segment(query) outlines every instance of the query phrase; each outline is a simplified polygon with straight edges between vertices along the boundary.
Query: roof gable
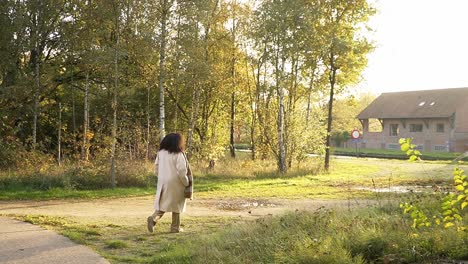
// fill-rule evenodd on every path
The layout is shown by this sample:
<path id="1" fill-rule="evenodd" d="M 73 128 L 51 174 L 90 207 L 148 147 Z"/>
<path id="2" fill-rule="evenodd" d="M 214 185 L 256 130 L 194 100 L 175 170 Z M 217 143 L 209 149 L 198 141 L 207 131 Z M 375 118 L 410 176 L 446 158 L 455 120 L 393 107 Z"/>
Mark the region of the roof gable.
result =
<path id="1" fill-rule="evenodd" d="M 468 104 L 468 88 L 455 88 L 451 89 L 446 89 L 432 90 L 384 93 L 377 98 L 356 117 L 359 119 L 363 119 L 376 118 L 380 119 L 389 118 L 446 118 L 451 116 L 456 112 L 458 107 L 464 104 Z"/>

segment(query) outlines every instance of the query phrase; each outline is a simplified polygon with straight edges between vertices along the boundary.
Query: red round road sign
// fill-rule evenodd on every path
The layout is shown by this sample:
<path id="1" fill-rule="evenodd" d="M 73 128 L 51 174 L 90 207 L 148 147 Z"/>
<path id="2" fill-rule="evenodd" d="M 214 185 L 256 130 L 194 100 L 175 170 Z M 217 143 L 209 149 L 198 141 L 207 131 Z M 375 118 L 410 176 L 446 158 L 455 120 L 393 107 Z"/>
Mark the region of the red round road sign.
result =
<path id="1" fill-rule="evenodd" d="M 352 131 L 351 136 L 353 139 L 359 139 L 360 137 L 360 133 L 359 131 L 355 129 L 355 130 Z"/>

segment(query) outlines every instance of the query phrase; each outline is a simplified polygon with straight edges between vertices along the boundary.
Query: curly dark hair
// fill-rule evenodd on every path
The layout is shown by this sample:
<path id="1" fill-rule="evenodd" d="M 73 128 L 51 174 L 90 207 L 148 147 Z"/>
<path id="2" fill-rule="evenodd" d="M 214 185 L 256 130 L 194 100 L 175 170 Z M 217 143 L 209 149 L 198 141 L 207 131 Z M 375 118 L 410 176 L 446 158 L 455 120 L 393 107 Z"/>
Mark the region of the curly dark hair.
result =
<path id="1" fill-rule="evenodd" d="M 185 149 L 185 140 L 183 136 L 179 133 L 171 133 L 167 135 L 166 135 L 161 142 L 159 150 L 166 150 L 170 153 L 176 153 L 183 152 Z"/>

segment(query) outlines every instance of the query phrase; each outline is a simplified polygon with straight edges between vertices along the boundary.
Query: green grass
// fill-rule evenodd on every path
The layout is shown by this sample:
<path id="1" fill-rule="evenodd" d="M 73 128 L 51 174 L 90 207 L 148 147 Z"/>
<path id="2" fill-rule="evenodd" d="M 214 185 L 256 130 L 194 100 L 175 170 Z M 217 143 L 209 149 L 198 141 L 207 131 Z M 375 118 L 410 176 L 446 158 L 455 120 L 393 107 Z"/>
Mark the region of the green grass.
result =
<path id="1" fill-rule="evenodd" d="M 400 150 L 394 150 L 372 149 L 366 149 L 358 148 L 357 151 L 358 155 L 362 157 L 390 158 L 397 159 L 408 159 L 405 153 Z M 453 160 L 458 157 L 462 153 L 442 152 L 423 152 L 421 156 L 422 160 Z M 356 156 L 356 148 L 333 148 L 331 152 L 335 155 L 339 155 Z M 468 158 L 465 158 L 464 161 L 468 161 Z"/>
<path id="2" fill-rule="evenodd" d="M 146 224 L 144 220 L 136 222 L 132 225 L 120 224 L 114 221 L 110 222 L 104 218 L 99 220 L 94 223 L 84 222 L 80 219 L 69 217 L 26 215 L 27 216 L 17 215 L 12 217 L 38 225 L 58 232 L 68 237 L 75 242 L 86 245 L 96 251 L 112 263 L 159 263 L 160 258 L 170 258 L 174 260 L 166 263 L 180 263 L 176 260 L 187 254 L 188 242 L 193 243 L 198 243 L 192 240 L 193 237 L 199 237 L 205 234 L 213 234 L 218 233 L 240 221 L 237 217 L 182 217 L 182 225 L 187 232 L 176 234 L 169 233 L 170 225 L 170 217 L 164 217 L 158 224 L 155 229 L 155 234 L 149 234 L 146 229 Z"/>
<path id="3" fill-rule="evenodd" d="M 397 160 L 382 160 L 361 158 L 357 159 L 333 159 L 330 173 L 324 172 L 321 168 L 321 160 L 311 158 L 306 160 L 301 164 L 292 168 L 288 173 L 281 175 L 276 172 L 276 165 L 274 161 L 251 161 L 247 158 L 240 157 L 236 159 L 226 158 L 218 161 L 214 170 L 207 170 L 202 163 L 193 165 L 195 169 L 195 198 L 282 198 L 293 199 L 310 198 L 325 199 L 372 198 L 373 194 L 367 190 L 361 190 L 357 187 L 378 188 L 384 188 L 403 185 L 422 185 L 426 186 L 439 185 L 448 185 L 451 179 L 451 172 L 455 165 L 451 165 L 447 162 L 434 162 L 430 161 L 414 163 Z M 29 186 L 24 187 L 18 186 L 3 189 L 0 193 L 0 200 L 39 200 L 62 199 L 92 199 L 110 197 L 124 197 L 154 195 L 154 186 L 139 188 L 134 187 L 110 189 L 83 190 L 60 187 L 54 187 L 44 190 L 39 189 Z"/>
<path id="4" fill-rule="evenodd" d="M 468 254 L 466 247 L 468 240 L 467 232 L 457 232 L 455 228 L 445 229 L 439 226 L 418 230 L 410 228 L 411 222 L 394 206 L 381 207 L 338 212 L 323 208 L 314 212 L 302 212 L 290 213 L 282 216 L 259 219 L 252 223 L 237 225 L 221 232 L 206 236 L 198 237 L 185 243 L 176 245 L 171 250 L 174 254 L 158 255 L 153 263 L 383 263 L 439 263 L 443 260 L 468 260 Z"/>
<path id="5" fill-rule="evenodd" d="M 448 185 L 451 180 L 451 173 L 454 167 L 446 162 L 428 162 L 410 163 L 406 161 L 394 160 L 380 160 L 360 158 L 362 159 L 332 160 L 332 167 L 329 174 L 310 165 L 306 167 L 311 169 L 298 168 L 285 175 L 269 174 L 254 166 L 248 171 L 244 168 L 250 168 L 250 164 L 245 165 L 240 161 L 231 161 L 229 168 L 222 166 L 214 171 L 197 174 L 195 188 L 197 197 L 220 197 L 231 198 L 242 197 L 287 198 L 291 199 L 306 198 L 339 199 L 369 197 L 369 192 L 360 190 L 356 187 L 381 188 L 387 188 L 392 186 L 409 185 L 421 185 L 425 186 L 440 185 Z M 238 168 L 234 170 L 229 172 L 230 168 Z M 269 167 L 266 163 L 263 167 Z"/>
<path id="6" fill-rule="evenodd" d="M 110 249 L 119 249 L 128 248 L 128 244 L 125 242 L 121 240 L 107 240 L 109 241 L 105 241 L 105 245 Z"/>
<path id="7" fill-rule="evenodd" d="M 44 200 L 67 199 L 95 199 L 100 198 L 123 197 L 128 197 L 148 195 L 154 194 L 154 188 L 121 188 L 109 189 L 87 190 L 77 190 L 61 188 L 54 188 L 46 190 L 37 190 L 30 188 L 23 188 L 19 189 L 11 189 L 0 192 L 0 200 Z"/>

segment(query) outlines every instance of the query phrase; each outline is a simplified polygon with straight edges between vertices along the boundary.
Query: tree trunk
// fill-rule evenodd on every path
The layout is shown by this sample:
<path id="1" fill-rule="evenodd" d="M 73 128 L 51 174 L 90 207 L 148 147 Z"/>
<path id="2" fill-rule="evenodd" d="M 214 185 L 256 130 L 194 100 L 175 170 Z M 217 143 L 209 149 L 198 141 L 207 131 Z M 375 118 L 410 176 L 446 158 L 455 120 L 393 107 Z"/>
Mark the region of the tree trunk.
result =
<path id="1" fill-rule="evenodd" d="M 292 80 L 293 86 L 289 89 L 288 100 L 288 109 L 285 114 L 285 143 L 286 151 L 287 167 L 290 168 L 292 167 L 293 158 L 295 154 L 296 150 L 296 140 L 291 129 L 293 125 L 292 118 L 294 114 L 296 109 L 295 104 L 296 106 L 296 94 L 298 83 L 299 59 L 300 58 L 294 57 L 292 59 L 292 74 L 293 82 Z"/>
<path id="2" fill-rule="evenodd" d="M 72 94 L 72 133 L 74 142 L 73 143 L 73 153 L 75 153 L 75 148 L 77 148 L 76 135 L 76 122 L 75 101 L 75 91 L 76 89 L 74 85 L 74 42 L 75 38 L 73 36 L 71 39 L 71 46 L 70 53 L 71 59 L 72 57 L 70 68 L 71 66 L 70 86 L 71 84 Z M 75 32 L 75 12 L 72 12 L 72 31 Z"/>
<path id="3" fill-rule="evenodd" d="M 312 76 L 310 82 L 309 87 L 309 91 L 307 103 L 306 116 L 306 127 L 307 127 L 310 121 L 311 105 L 313 82 L 313 78 Z"/>
<path id="4" fill-rule="evenodd" d="M 147 120 L 146 139 L 146 152 L 145 159 L 148 160 L 149 160 L 149 153 L 150 135 L 150 111 L 151 107 L 150 102 L 150 97 L 151 87 L 148 83 L 147 94 Z"/>
<path id="5" fill-rule="evenodd" d="M 334 87 L 336 79 L 336 73 L 337 69 L 334 67 L 333 56 L 332 54 L 331 63 L 331 72 L 329 77 L 330 85 L 330 93 L 328 109 L 328 117 L 327 130 L 326 141 L 325 158 L 325 162 L 324 167 L 326 171 L 329 171 L 330 155 L 330 141 L 332 126 L 332 113 L 333 107 Z"/>
<path id="6" fill-rule="evenodd" d="M 284 92 L 282 88 L 283 87 L 279 87 L 279 101 L 278 122 L 278 134 L 279 156 L 278 163 L 279 167 L 279 171 L 282 173 L 287 173 L 286 155 L 286 151 L 284 139 L 284 125 L 285 117 L 284 108 L 285 110 L 284 101 Z"/>
<path id="7" fill-rule="evenodd" d="M 159 126 L 159 133 L 161 141 L 165 136 L 165 101 L 164 99 L 165 95 L 165 87 L 164 87 L 166 75 L 165 70 L 165 62 L 166 58 L 165 54 L 166 48 L 167 22 L 170 9 L 170 5 L 168 5 L 168 0 L 163 0 L 162 8 L 161 29 L 160 55 L 160 64 L 159 77 L 160 99 L 160 105 L 159 113 L 160 111 Z"/>
<path id="8" fill-rule="evenodd" d="M 37 137 L 38 117 L 39 113 L 40 87 L 40 67 L 39 62 L 35 61 L 35 90 L 34 95 L 33 116 L 33 121 L 32 142 L 32 146 L 33 150 L 35 150 L 37 145 Z"/>
<path id="9" fill-rule="evenodd" d="M 174 131 L 178 131 L 178 124 L 179 110 L 176 104 L 174 107 L 174 115 L 173 126 Z M 179 96 L 178 85 L 175 86 L 175 92 L 174 90 L 175 96 L 175 101 L 177 102 L 179 100 Z"/>
<path id="10" fill-rule="evenodd" d="M 58 111 L 59 115 L 58 132 L 57 142 L 58 146 L 57 153 L 57 161 L 59 166 L 61 166 L 61 139 L 62 121 L 62 106 L 60 101 L 59 103 L 59 107 Z"/>
<path id="11" fill-rule="evenodd" d="M 113 114 L 112 138 L 111 161 L 111 187 L 114 188 L 116 187 L 116 178 L 115 159 L 117 139 L 117 108 L 118 100 L 117 102 L 118 86 L 118 73 L 119 75 L 118 66 L 118 59 L 119 39 L 118 14 L 115 19 L 116 33 L 115 57 L 114 62 L 114 87 L 112 104 Z"/>
<path id="12" fill-rule="evenodd" d="M 112 134 L 112 138 L 111 159 L 111 184 L 112 188 L 116 188 L 115 164 L 116 145 L 117 141 L 117 85 L 118 85 L 117 81 L 117 77 L 113 77 L 115 78 L 114 82 L 115 82 L 112 105 L 113 111 L 113 119 Z M 115 63 L 115 68 L 117 74 L 117 63 Z"/>
<path id="13" fill-rule="evenodd" d="M 84 111 L 83 132 L 83 138 L 81 154 L 81 159 L 87 161 L 88 159 L 88 144 L 87 140 L 89 119 L 89 107 L 88 103 L 89 91 L 89 71 L 87 71 L 86 74 L 86 80 L 84 98 Z"/>
<path id="14" fill-rule="evenodd" d="M 179 85 L 181 85 L 181 82 L 178 82 L 180 74 L 181 68 L 181 62 L 180 64 L 181 56 L 181 50 L 177 49 L 175 62 L 176 64 L 175 80 L 176 80 L 174 93 L 175 97 L 175 107 L 174 118 L 173 123 L 174 131 L 178 131 L 178 127 L 179 121 L 178 122 L 179 113 L 179 109 L 177 105 L 177 103 L 179 100 Z M 180 39 L 181 27 L 181 16 L 180 13 L 178 17 L 177 30 L 177 39 Z"/>
<path id="15" fill-rule="evenodd" d="M 76 89 L 73 83 L 74 83 L 73 78 L 73 72 L 72 70 L 72 74 L 70 82 L 71 82 L 72 94 L 72 130 L 73 128 L 72 133 L 74 138 L 76 134 L 76 125 L 75 100 L 75 89 Z M 73 142 L 73 148 L 76 148 L 76 142 Z M 76 140 L 75 137 L 74 140 Z"/>
<path id="16" fill-rule="evenodd" d="M 231 114 L 230 133 L 230 154 L 232 158 L 235 158 L 236 156 L 235 152 L 234 139 L 234 131 L 235 113 L 235 92 L 232 92 L 231 99 Z"/>
<path id="17" fill-rule="evenodd" d="M 235 74 L 236 56 L 235 54 L 236 50 L 236 14 L 235 9 L 236 1 L 234 1 L 233 4 L 232 9 L 233 13 L 232 24 L 232 46 L 233 44 L 232 53 L 231 75 L 232 83 L 232 87 L 233 91 L 231 95 L 231 114 L 230 119 L 231 117 L 230 124 L 230 154 L 232 158 L 236 157 L 234 142 L 234 136 L 235 114 L 235 96 L 236 82 L 235 78 L 236 78 Z"/>
<path id="18" fill-rule="evenodd" d="M 311 108 L 311 104 L 312 96 L 314 85 L 316 71 L 316 67 L 314 66 L 313 66 L 310 78 L 309 89 L 308 99 L 307 101 L 306 120 L 306 127 L 307 127 L 310 121 Z"/>
<path id="19" fill-rule="evenodd" d="M 275 84 L 278 95 L 278 103 L 279 105 L 278 114 L 277 130 L 278 136 L 278 167 L 280 173 L 286 173 L 287 171 L 286 156 L 286 152 L 284 136 L 285 118 L 284 92 L 282 85 L 282 75 L 284 71 L 284 59 L 282 59 L 282 66 L 280 72 L 279 65 L 279 45 L 277 44 L 275 72 L 276 78 L 276 84 Z"/>

